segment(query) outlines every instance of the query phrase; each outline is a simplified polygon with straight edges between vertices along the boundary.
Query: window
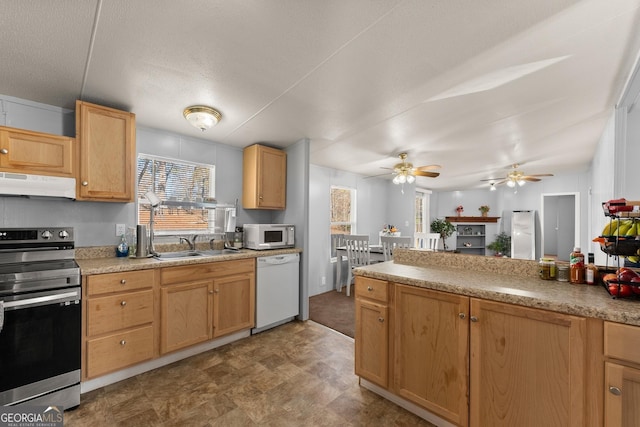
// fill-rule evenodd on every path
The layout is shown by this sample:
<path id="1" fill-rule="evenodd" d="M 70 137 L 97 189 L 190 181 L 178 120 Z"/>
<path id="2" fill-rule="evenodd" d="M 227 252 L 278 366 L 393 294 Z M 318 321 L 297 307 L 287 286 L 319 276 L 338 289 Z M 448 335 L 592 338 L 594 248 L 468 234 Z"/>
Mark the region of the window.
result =
<path id="1" fill-rule="evenodd" d="M 209 231 L 214 231 L 215 210 L 180 205 L 179 202 L 201 202 L 215 199 L 215 166 L 163 158 L 139 153 L 137 163 L 138 217 L 138 223 L 144 224 L 149 222 L 150 205 L 144 194 L 151 190 L 163 201 L 168 201 L 168 205 L 162 205 L 155 216 L 154 221 L 155 230 L 160 234 L 164 231 L 178 232 Z"/>
<path id="2" fill-rule="evenodd" d="M 415 232 L 420 233 L 430 233 L 430 222 L 429 211 L 430 207 L 429 205 L 431 192 L 428 190 L 424 190 L 416 189 L 415 198 Z"/>
<path id="3" fill-rule="evenodd" d="M 354 234 L 356 231 L 356 190 L 351 188 L 331 186 L 330 227 L 330 234 Z"/>

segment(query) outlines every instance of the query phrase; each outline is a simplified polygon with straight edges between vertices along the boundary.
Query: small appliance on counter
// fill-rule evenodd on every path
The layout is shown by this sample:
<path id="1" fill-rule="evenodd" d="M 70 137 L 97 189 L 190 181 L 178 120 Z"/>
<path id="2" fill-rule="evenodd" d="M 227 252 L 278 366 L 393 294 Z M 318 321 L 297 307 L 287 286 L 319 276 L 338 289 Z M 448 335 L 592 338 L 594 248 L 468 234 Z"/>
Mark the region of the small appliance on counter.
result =
<path id="1" fill-rule="evenodd" d="M 295 226 L 290 224 L 244 224 L 243 228 L 244 232 L 244 247 L 249 249 L 260 250 L 287 248 L 292 248 L 295 244 Z"/>

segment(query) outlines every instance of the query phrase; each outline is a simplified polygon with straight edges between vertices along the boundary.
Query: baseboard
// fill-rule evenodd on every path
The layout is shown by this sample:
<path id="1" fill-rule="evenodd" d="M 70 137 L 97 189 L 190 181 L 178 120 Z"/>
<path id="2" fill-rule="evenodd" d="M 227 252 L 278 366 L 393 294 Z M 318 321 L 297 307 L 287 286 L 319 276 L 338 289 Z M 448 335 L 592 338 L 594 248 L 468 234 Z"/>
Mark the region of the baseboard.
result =
<path id="1" fill-rule="evenodd" d="M 423 419 L 424 419 L 439 427 L 456 427 L 456 425 L 451 423 L 424 409 L 366 380 L 367 379 L 360 378 L 360 385 L 368 390 L 369 390 L 392 402 Z"/>

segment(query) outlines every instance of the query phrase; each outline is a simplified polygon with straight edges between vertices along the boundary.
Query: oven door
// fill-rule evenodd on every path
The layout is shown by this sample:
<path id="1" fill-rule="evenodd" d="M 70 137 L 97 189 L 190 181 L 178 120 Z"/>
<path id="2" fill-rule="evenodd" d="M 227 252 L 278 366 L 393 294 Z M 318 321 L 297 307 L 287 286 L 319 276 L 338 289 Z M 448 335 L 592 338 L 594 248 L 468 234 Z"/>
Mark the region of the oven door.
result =
<path id="1" fill-rule="evenodd" d="M 80 377 L 81 339 L 81 287 L 73 287 L 58 290 L 16 295 L 0 296 L 0 405 L 12 404 L 79 383 Z"/>

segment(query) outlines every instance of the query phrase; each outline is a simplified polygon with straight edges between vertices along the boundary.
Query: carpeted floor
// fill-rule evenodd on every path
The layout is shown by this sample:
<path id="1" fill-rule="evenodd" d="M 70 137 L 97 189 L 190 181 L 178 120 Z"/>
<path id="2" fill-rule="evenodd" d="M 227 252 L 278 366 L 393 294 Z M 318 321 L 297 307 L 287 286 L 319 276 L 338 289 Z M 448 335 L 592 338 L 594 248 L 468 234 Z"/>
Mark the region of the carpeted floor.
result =
<path id="1" fill-rule="evenodd" d="M 351 290 L 351 295 L 347 298 L 345 288 L 341 293 L 333 290 L 309 298 L 309 318 L 314 321 L 344 334 L 354 339 L 355 325 L 355 306 L 353 288 Z"/>

